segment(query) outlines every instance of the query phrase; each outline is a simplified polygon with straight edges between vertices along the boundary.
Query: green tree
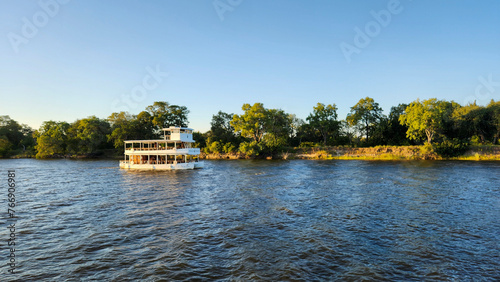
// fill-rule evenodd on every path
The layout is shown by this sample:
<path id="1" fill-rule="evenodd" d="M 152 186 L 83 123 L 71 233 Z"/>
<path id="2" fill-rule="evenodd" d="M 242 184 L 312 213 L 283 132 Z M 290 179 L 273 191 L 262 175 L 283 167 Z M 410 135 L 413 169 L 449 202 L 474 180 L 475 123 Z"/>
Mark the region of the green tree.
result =
<path id="1" fill-rule="evenodd" d="M 263 138 L 267 147 L 274 151 L 288 144 L 289 139 L 292 132 L 292 128 L 293 116 L 286 113 L 280 109 L 269 109 L 266 114 L 266 118 L 264 126 L 265 133 Z"/>
<path id="2" fill-rule="evenodd" d="M 5 136 L 0 136 L 0 157 L 3 158 L 8 156 L 10 152 L 12 145 Z"/>
<path id="3" fill-rule="evenodd" d="M 487 107 L 491 114 L 491 123 L 492 127 L 493 135 L 492 143 L 496 145 L 500 138 L 500 101 L 497 101 L 491 100 Z"/>
<path id="4" fill-rule="evenodd" d="M 113 146 L 118 149 L 123 149 L 125 139 L 126 140 L 131 140 L 136 135 L 134 129 L 134 117 L 127 112 L 122 112 L 117 113 L 113 113 L 108 117 L 108 121 L 111 126 L 111 133 L 107 137 L 108 141 L 112 142 Z"/>
<path id="5" fill-rule="evenodd" d="M 265 132 L 265 128 L 267 116 L 267 111 L 264 107 L 262 103 L 256 103 L 252 106 L 249 104 L 245 104 L 241 107 L 245 114 L 241 115 L 235 114 L 230 124 L 234 127 L 235 132 L 241 134 L 241 136 L 252 139 L 257 142 L 261 141 Z"/>
<path id="6" fill-rule="evenodd" d="M 39 130 L 35 132 L 35 136 L 37 140 L 36 151 L 37 151 L 36 158 L 45 158 L 50 157 L 56 155 L 62 155 L 66 153 L 67 141 L 68 141 L 67 132 L 70 126 L 67 122 L 45 121 L 41 126 Z"/>
<path id="7" fill-rule="evenodd" d="M 309 123 L 313 130 L 318 131 L 322 138 L 323 144 L 327 146 L 327 142 L 330 137 L 338 137 L 340 128 L 340 121 L 338 121 L 337 108 L 335 104 L 329 105 L 325 105 L 321 103 L 317 103 L 316 107 L 313 107 L 313 111 L 306 119 Z"/>
<path id="8" fill-rule="evenodd" d="M 153 105 L 146 107 L 146 111 L 150 114 L 152 123 L 157 134 L 162 128 L 167 128 L 171 126 L 178 126 L 187 127 L 188 123 L 188 117 L 189 111 L 186 106 L 171 105 L 167 102 L 162 101 L 158 101 L 153 103 Z"/>
<path id="9" fill-rule="evenodd" d="M 158 129 L 154 126 L 153 122 L 153 118 L 150 113 L 146 111 L 142 111 L 132 120 L 132 124 L 133 132 L 131 139 L 139 140 L 144 139 L 154 139 L 159 137 L 160 133 Z"/>
<path id="10" fill-rule="evenodd" d="M 442 131 L 445 123 L 444 117 L 448 110 L 448 104 L 444 101 L 433 98 L 423 101 L 417 100 L 413 102 L 405 109 L 405 113 L 399 118 L 401 124 L 408 126 L 407 137 L 413 140 L 420 140 L 426 137 L 428 145 L 432 142 L 433 138 Z"/>
<path id="11" fill-rule="evenodd" d="M 106 148 L 108 137 L 107 137 L 111 132 L 110 125 L 108 121 L 100 119 L 94 116 L 92 116 L 87 118 L 78 120 L 71 124 L 67 131 L 69 139 L 68 145 L 69 145 L 68 152 L 75 154 L 92 154 L 97 153 L 98 149 L 102 149 Z"/>
<path id="12" fill-rule="evenodd" d="M 215 115 L 213 115 L 211 123 L 211 128 L 209 134 L 211 140 L 219 141 L 223 143 L 232 143 L 237 144 L 237 137 L 235 134 L 235 129 L 231 124 L 232 118 L 235 114 L 230 114 L 220 111 Z"/>
<path id="13" fill-rule="evenodd" d="M 391 110 L 388 117 L 382 117 L 379 123 L 375 129 L 373 134 L 372 141 L 372 145 L 410 145 L 410 140 L 406 137 L 406 133 L 408 129 L 407 125 L 402 125 L 399 120 L 399 118 L 405 111 L 407 104 L 398 104 L 400 105 L 391 107 Z"/>
<path id="14" fill-rule="evenodd" d="M 363 99 L 360 99 L 358 103 L 352 107 L 350 112 L 345 120 L 352 126 L 359 126 L 361 132 L 363 132 L 367 140 L 370 138 L 372 132 L 375 128 L 382 117 L 382 110 L 376 102 L 371 97 L 367 97 Z"/>
<path id="15" fill-rule="evenodd" d="M 25 137 L 23 133 L 23 127 L 16 121 L 12 119 L 8 116 L 0 116 L 0 136 L 4 137 L 7 142 L 2 142 L 3 144 L 4 156 L 10 155 L 12 152 L 12 150 L 18 149 L 22 146 L 21 143 Z"/>

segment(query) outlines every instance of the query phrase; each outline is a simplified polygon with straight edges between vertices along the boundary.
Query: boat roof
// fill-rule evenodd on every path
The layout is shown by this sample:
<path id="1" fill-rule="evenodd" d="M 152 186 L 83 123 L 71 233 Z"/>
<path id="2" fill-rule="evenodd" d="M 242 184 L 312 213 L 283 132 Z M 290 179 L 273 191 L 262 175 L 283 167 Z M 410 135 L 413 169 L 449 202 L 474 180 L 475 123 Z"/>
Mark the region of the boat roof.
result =
<path id="1" fill-rule="evenodd" d="M 194 129 L 186 127 L 172 126 L 168 127 L 170 128 L 164 128 L 161 130 L 166 131 L 170 131 L 174 129 L 176 129 L 189 130 L 194 131 Z"/>
<path id="2" fill-rule="evenodd" d="M 151 143 L 162 142 L 162 143 L 166 141 L 163 139 L 151 139 L 149 140 L 124 140 L 124 143 Z M 169 140 L 165 140 L 169 142 L 173 142 L 175 141 Z"/>

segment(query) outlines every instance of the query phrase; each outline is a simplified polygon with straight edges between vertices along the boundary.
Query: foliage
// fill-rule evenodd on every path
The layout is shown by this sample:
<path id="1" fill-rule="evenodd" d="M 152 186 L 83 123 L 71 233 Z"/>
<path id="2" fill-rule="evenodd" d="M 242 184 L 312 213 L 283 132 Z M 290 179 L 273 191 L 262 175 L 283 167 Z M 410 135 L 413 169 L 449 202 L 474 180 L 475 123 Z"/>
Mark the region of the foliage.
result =
<path id="1" fill-rule="evenodd" d="M 8 156 L 11 149 L 12 144 L 9 141 L 6 136 L 0 136 L 0 157 L 4 157 Z"/>
<path id="2" fill-rule="evenodd" d="M 100 119 L 94 116 L 92 116 L 84 119 L 78 120 L 71 124 L 67 131 L 68 139 L 68 153 L 75 154 L 93 154 L 97 153 L 98 149 L 105 149 L 108 145 L 107 141 L 111 131 L 110 124 L 105 120 Z"/>
<path id="3" fill-rule="evenodd" d="M 469 142 L 465 142 L 458 139 L 448 140 L 447 139 L 442 142 L 434 144 L 433 144 L 435 152 L 439 155 L 443 157 L 457 157 L 462 155 L 469 150 L 470 144 Z"/>
<path id="4" fill-rule="evenodd" d="M 278 150 L 284 146 L 288 144 L 288 141 L 293 130 L 292 131 L 293 116 L 286 113 L 280 109 L 268 109 L 266 115 L 266 119 L 264 128 L 265 130 L 265 134 L 263 140 L 266 147 L 270 148 L 273 152 Z"/>
<path id="5" fill-rule="evenodd" d="M 379 105 L 379 104 L 375 102 L 373 98 L 367 97 L 360 100 L 355 106 L 351 107 L 351 111 L 348 115 L 346 119 L 350 126 L 359 126 L 360 131 L 364 133 L 366 139 L 369 139 L 377 124 L 382 117 L 382 110 Z"/>
<path id="6" fill-rule="evenodd" d="M 220 111 L 215 115 L 213 115 L 211 123 L 211 128 L 209 132 L 209 136 L 214 140 L 217 140 L 224 143 L 230 142 L 232 143 L 236 143 L 238 142 L 234 127 L 231 124 L 234 114 L 230 114 Z"/>
<path id="7" fill-rule="evenodd" d="M 500 101 L 492 101 L 486 106 L 481 106 L 474 103 L 463 106 L 453 102 L 430 99 L 422 101 L 416 100 L 408 105 L 402 104 L 392 108 L 388 117 L 382 116 L 381 109 L 373 99 L 366 97 L 353 106 L 346 120 L 338 120 L 336 104 L 326 105 L 318 103 L 305 121 L 280 109 L 267 109 L 260 103 L 242 105 L 243 115 L 234 115 L 220 111 L 212 117 L 211 130 L 205 133 L 195 132 L 193 136 L 197 143 L 195 145 L 207 153 L 241 153 L 250 157 L 273 155 L 290 150 L 290 146 L 303 148 L 324 145 L 348 145 L 352 147 L 383 145 L 412 145 L 425 140 L 427 145 L 420 147 L 418 154 L 423 154 L 425 158 L 436 158 L 438 154 L 442 156 L 456 156 L 463 153 L 470 143 L 481 145 L 488 144 L 498 144 L 500 135 Z M 187 125 L 187 116 L 189 112 L 186 107 L 170 105 L 166 102 L 156 102 L 137 115 L 132 115 L 126 112 L 112 113 L 105 121 L 93 116 L 70 123 L 45 121 L 37 132 L 25 125 L 20 124 L 7 116 L 0 116 L 0 157 L 34 154 L 35 150 L 37 158 L 60 156 L 75 154 L 95 154 L 111 147 L 123 150 L 123 140 L 152 139 L 158 138 L 161 128 L 171 125 Z"/>
<path id="8" fill-rule="evenodd" d="M 243 142 L 242 142 L 239 147 L 239 152 L 240 152 L 248 157 L 252 157 L 259 156 L 259 155 L 263 150 L 264 148 L 261 143 L 260 143 L 256 141 L 246 142 L 247 141 Z"/>
<path id="9" fill-rule="evenodd" d="M 158 101 L 153 103 L 153 105 L 146 107 L 146 111 L 150 116 L 152 124 L 157 133 L 163 128 L 167 128 L 171 126 L 176 126 L 187 127 L 188 123 L 188 117 L 189 111 L 186 106 L 171 105 L 167 102 L 162 101 Z"/>
<path id="10" fill-rule="evenodd" d="M 66 154 L 66 150 L 68 138 L 68 130 L 70 125 L 66 122 L 45 121 L 41 126 L 38 132 L 34 133 L 37 139 L 36 151 L 37 150 L 36 158 L 44 158 L 51 157 L 57 155 L 61 155 Z"/>
<path id="11" fill-rule="evenodd" d="M 241 107 L 244 112 L 244 115 L 234 115 L 232 120 L 230 123 L 234 128 L 235 132 L 239 132 L 243 137 L 249 138 L 257 142 L 261 141 L 264 135 L 267 115 L 267 111 L 264 107 L 262 103 L 256 103 L 252 106 L 249 104 L 245 104 Z"/>
<path id="12" fill-rule="evenodd" d="M 416 141 L 423 139 L 424 133 L 427 138 L 427 143 L 431 143 L 436 133 L 443 129 L 443 114 L 445 110 L 445 106 L 444 101 L 440 101 L 434 98 L 422 101 L 417 100 L 411 103 L 405 110 L 404 114 L 400 115 L 399 119 L 401 124 L 408 126 L 407 137 Z"/>
<path id="13" fill-rule="evenodd" d="M 337 108 L 335 104 L 329 105 L 325 105 L 321 103 L 317 103 L 316 107 L 313 107 L 313 111 L 306 119 L 311 127 L 318 131 L 322 137 L 324 145 L 327 145 L 327 142 L 330 136 L 338 137 L 340 127 L 340 123 L 337 119 Z"/>
<path id="14" fill-rule="evenodd" d="M 223 149 L 222 147 L 224 153 L 231 154 L 229 153 L 234 153 L 236 150 L 236 146 L 233 144 L 229 142 L 225 144 L 224 143 Z"/>
<path id="15" fill-rule="evenodd" d="M 194 132 L 193 133 L 193 138 L 195 142 L 194 147 L 197 148 L 202 148 L 206 147 L 207 141 L 205 135 L 197 131 L 196 131 Z"/>
<path id="16" fill-rule="evenodd" d="M 29 126 L 25 125 L 21 125 L 16 121 L 12 119 L 8 116 L 0 116 L 0 157 L 8 157 L 15 154 L 22 152 L 28 151 L 32 151 L 35 145 L 35 141 L 33 135 L 33 130 Z"/>

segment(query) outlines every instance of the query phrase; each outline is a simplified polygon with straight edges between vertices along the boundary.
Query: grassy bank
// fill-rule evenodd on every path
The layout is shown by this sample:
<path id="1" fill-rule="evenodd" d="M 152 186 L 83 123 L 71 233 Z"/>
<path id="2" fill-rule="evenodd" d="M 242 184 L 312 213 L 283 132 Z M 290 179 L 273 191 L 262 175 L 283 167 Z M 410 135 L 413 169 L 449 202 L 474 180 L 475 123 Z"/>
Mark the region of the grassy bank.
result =
<path id="1" fill-rule="evenodd" d="M 473 160 L 477 161 L 484 160 L 500 160 L 500 146 L 473 146 L 464 154 L 458 157 L 448 158 L 442 157 L 437 154 L 431 146 L 382 146 L 362 148 L 346 147 L 341 146 L 337 147 L 298 148 L 289 148 L 282 153 L 276 154 L 272 156 L 257 156 L 251 157 L 236 153 L 228 154 L 201 154 L 200 158 L 207 159 L 250 159 L 254 158 L 269 159 L 317 159 L 332 160 L 336 159 L 343 160 Z"/>

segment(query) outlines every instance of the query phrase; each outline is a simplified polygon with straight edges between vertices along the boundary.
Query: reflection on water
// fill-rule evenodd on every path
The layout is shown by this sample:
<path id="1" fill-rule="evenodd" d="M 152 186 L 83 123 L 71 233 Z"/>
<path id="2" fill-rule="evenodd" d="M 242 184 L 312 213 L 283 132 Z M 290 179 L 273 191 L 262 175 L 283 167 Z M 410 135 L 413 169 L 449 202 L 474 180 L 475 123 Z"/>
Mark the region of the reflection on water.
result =
<path id="1" fill-rule="evenodd" d="M 479 162 L 380 162 L 344 161 L 208 161 L 204 169 L 191 171 L 141 172 L 118 170 L 118 161 L 18 160 L 0 160 L 1 171 L 13 168 L 17 170 L 19 245 L 16 254 L 19 263 L 18 274 L 5 277 L 13 281 L 56 281 L 85 279 L 109 281 L 137 280 L 299 280 L 500 280 L 500 200 L 498 163 Z M 7 229 L 1 227 L 0 238 L 8 238 Z M 7 272 L 6 261 L 0 262 L 2 275 Z M 5 213 L 0 222 L 0 226 L 6 226 Z M 0 252 L 6 256 L 5 245 Z"/>

